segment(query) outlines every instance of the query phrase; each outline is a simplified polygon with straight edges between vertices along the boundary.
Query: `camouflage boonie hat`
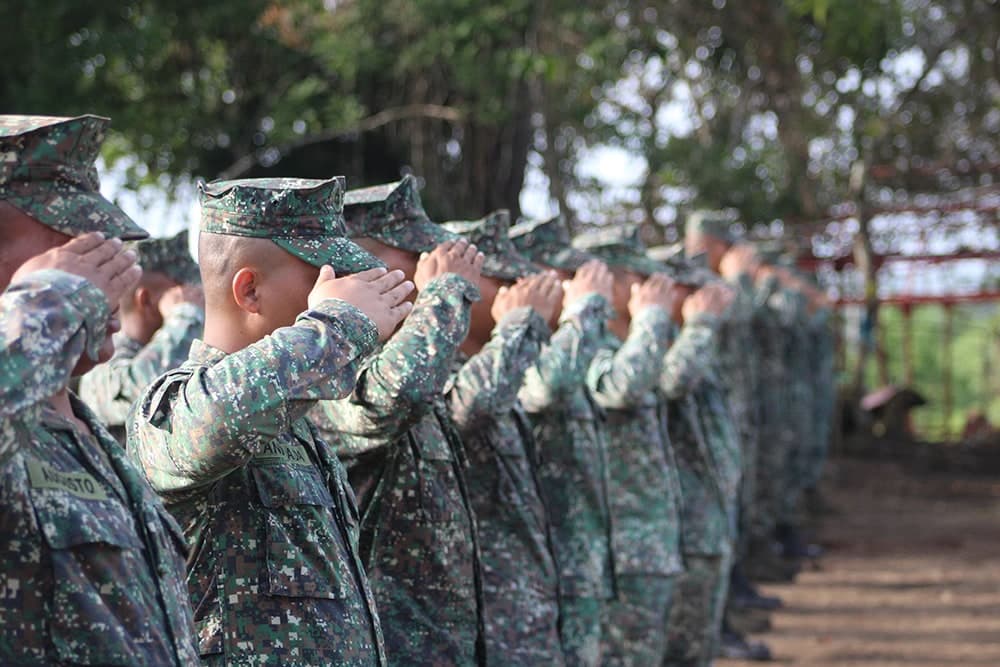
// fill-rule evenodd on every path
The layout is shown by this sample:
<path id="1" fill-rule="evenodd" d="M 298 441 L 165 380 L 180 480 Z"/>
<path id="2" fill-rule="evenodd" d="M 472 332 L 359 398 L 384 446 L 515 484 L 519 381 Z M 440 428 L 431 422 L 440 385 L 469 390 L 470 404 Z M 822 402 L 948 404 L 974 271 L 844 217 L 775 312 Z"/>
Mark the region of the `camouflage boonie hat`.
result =
<path id="1" fill-rule="evenodd" d="M 647 254 L 652 258 L 664 264 L 667 268 L 667 274 L 678 283 L 689 286 L 700 287 L 718 281 L 718 276 L 696 259 L 685 256 L 683 244 L 677 244 L 651 247 Z"/>
<path id="2" fill-rule="evenodd" d="M 573 238 L 573 247 L 592 253 L 612 267 L 623 268 L 648 277 L 654 273 L 667 273 L 667 269 L 663 264 L 652 259 L 646 255 L 647 248 L 639 236 L 639 228 L 633 225 L 617 225 L 590 231 Z"/>
<path id="3" fill-rule="evenodd" d="M 110 121 L 99 116 L 60 117 L 21 115 L 0 115 L 0 198 L 44 225 L 69 236 L 77 236 L 91 232 L 101 232 L 107 237 L 135 240 L 147 238 L 149 234 L 119 208 L 99 193 L 99 179 L 95 164 Z"/>
<path id="4" fill-rule="evenodd" d="M 505 280 L 516 280 L 524 276 L 540 272 L 540 268 L 518 253 L 509 237 L 510 215 L 508 210 L 498 210 L 477 221 L 456 221 L 444 223 L 444 227 L 449 231 L 465 237 L 479 249 L 485 256 L 482 272 L 484 276 Z"/>
<path id="5" fill-rule="evenodd" d="M 733 221 L 724 213 L 719 211 L 699 210 L 689 214 L 686 220 L 685 229 L 685 238 L 689 239 L 699 236 L 706 236 L 719 239 L 729 244 L 735 243 L 738 239 L 732 228 Z"/>
<path id="6" fill-rule="evenodd" d="M 138 254 L 138 261 L 144 271 L 163 273 L 179 284 L 196 284 L 200 282 L 199 270 L 197 264 L 192 257 L 189 250 L 189 238 L 187 229 L 170 238 L 152 238 L 128 245 Z"/>
<path id="7" fill-rule="evenodd" d="M 343 217 L 344 178 L 339 176 L 327 179 L 269 178 L 217 181 L 199 184 L 201 207 L 201 232 L 267 239 L 317 268 L 329 263 L 338 275 L 353 273 L 384 266 L 381 261 L 347 238 Z"/>
<path id="8" fill-rule="evenodd" d="M 508 233 L 517 251 L 532 261 L 546 266 L 574 272 L 587 262 L 597 258 L 593 255 L 572 247 L 570 233 L 562 214 L 550 219 L 541 221 L 523 221 L 512 227 Z"/>
<path id="9" fill-rule="evenodd" d="M 344 210 L 345 225 L 349 236 L 353 238 L 364 237 L 373 238 L 390 246 L 415 253 L 429 252 L 442 243 L 457 240 L 458 236 L 431 221 L 424 210 L 418 191 L 416 178 L 408 174 L 401 181 L 348 191 L 345 197 Z"/>

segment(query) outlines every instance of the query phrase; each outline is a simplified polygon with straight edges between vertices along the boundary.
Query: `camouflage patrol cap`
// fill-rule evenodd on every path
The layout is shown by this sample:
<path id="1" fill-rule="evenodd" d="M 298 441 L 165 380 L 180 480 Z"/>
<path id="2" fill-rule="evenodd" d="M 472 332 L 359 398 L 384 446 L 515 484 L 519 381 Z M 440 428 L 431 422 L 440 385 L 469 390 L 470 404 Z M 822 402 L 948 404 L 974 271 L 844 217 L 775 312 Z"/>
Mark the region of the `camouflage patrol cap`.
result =
<path id="1" fill-rule="evenodd" d="M 327 179 L 267 178 L 220 181 L 199 184 L 201 207 L 201 231 L 216 234 L 268 239 L 292 254 L 318 268 L 327 263 L 339 274 L 353 273 L 384 266 L 382 262 L 347 238 L 343 217 L 344 178 L 339 176 Z"/>
<path id="2" fill-rule="evenodd" d="M 152 238 L 129 244 L 132 249 L 137 253 L 139 263 L 145 271 L 163 273 L 176 282 L 182 284 L 197 284 L 200 280 L 198 266 L 190 254 L 188 231 L 184 230 L 174 236 L 167 238 Z"/>
<path id="3" fill-rule="evenodd" d="M 110 120 L 98 116 L 60 117 L 21 115 L 0 115 L 0 198 L 44 225 L 69 236 L 76 236 L 91 232 L 103 232 L 105 236 L 131 240 L 147 238 L 148 234 L 118 207 L 99 194 L 99 180 L 95 164 Z"/>
<path id="4" fill-rule="evenodd" d="M 485 256 L 482 272 L 484 276 L 506 280 L 515 280 L 526 275 L 540 272 L 540 269 L 517 251 L 509 238 L 510 215 L 508 210 L 498 210 L 477 221 L 456 221 L 444 223 L 444 227 L 449 231 L 465 237 L 479 249 Z"/>
<path id="5" fill-rule="evenodd" d="M 686 257 L 683 244 L 656 246 L 649 249 L 647 254 L 652 258 L 664 264 L 667 269 L 667 274 L 679 284 L 695 287 L 700 287 L 717 281 L 718 277 L 705 265 L 694 258 Z"/>
<path id="6" fill-rule="evenodd" d="M 689 239 L 701 236 L 706 236 L 719 239 L 729 244 L 735 243 L 737 238 L 732 229 L 732 220 L 723 211 L 699 210 L 689 214 L 686 221 L 685 230 L 685 237 Z"/>
<path id="7" fill-rule="evenodd" d="M 348 191 L 345 197 L 344 212 L 345 223 L 348 235 L 352 238 L 364 237 L 373 238 L 390 246 L 415 253 L 428 252 L 444 242 L 456 240 L 458 236 L 431 221 L 425 212 L 420 199 L 416 178 L 408 174 L 401 181 Z"/>
<path id="8" fill-rule="evenodd" d="M 587 232 L 573 239 L 573 247 L 592 253 L 612 267 L 623 268 L 648 277 L 654 273 L 666 273 L 666 268 L 663 264 L 652 259 L 646 255 L 647 248 L 639 236 L 639 227 L 632 225 L 615 225 Z"/>
<path id="9" fill-rule="evenodd" d="M 572 247 L 570 234 L 564 216 L 561 214 L 548 220 L 536 221 L 523 221 L 512 227 L 508 233 L 517 251 L 530 260 L 546 266 L 574 272 L 587 262 L 597 258 L 593 255 Z"/>

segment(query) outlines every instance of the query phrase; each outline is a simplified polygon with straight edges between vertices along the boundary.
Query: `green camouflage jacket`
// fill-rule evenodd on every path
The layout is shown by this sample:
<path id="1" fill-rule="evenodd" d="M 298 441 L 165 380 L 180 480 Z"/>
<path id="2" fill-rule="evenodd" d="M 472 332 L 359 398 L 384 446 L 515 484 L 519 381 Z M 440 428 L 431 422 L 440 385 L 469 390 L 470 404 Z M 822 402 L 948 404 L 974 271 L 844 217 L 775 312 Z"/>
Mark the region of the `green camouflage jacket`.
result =
<path id="1" fill-rule="evenodd" d="M 682 549 L 685 554 L 712 555 L 728 553 L 735 535 L 736 503 L 742 471 L 740 443 L 715 367 L 717 317 L 702 314 L 684 325 L 666 355 L 661 388 L 668 399 L 668 426 L 675 453 L 682 493 Z"/>
<path id="2" fill-rule="evenodd" d="M 159 378 L 136 404 L 128 425 L 128 447 L 183 528 L 193 554 L 188 564 L 188 582 L 202 656 L 222 656 L 230 664 L 315 665 L 373 665 L 386 663 L 381 631 L 370 589 L 358 553 L 358 515 L 346 474 L 333 451 L 304 416 L 317 400 L 340 398 L 352 392 L 360 364 L 377 346 L 377 328 L 362 312 L 342 301 L 329 299 L 300 315 L 293 326 L 282 329 L 231 355 L 195 340 L 187 363 Z"/>
<path id="3" fill-rule="evenodd" d="M 465 462 L 461 442 L 444 408 L 443 387 L 449 376 L 456 351 L 468 332 L 471 304 L 480 297 L 477 286 L 454 274 L 443 275 L 425 287 L 403 325 L 379 352 L 366 360 L 350 398 L 319 402 L 309 416 L 346 465 L 361 508 L 360 551 L 380 613 L 390 664 L 406 665 L 427 664 L 474 665 L 485 658 L 476 654 L 481 631 L 480 578 L 475 523 L 465 486 Z"/>
<path id="4" fill-rule="evenodd" d="M 680 548 L 680 491 L 665 422 L 665 411 L 658 387 L 670 329 L 669 316 L 660 308 L 647 308 L 632 319 L 628 336 L 624 342 L 608 333 L 588 372 L 587 385 L 596 402 L 607 411 L 608 484 L 612 531 L 611 543 L 615 575 L 639 575 L 670 576 L 683 570 Z"/>
<path id="5" fill-rule="evenodd" d="M 80 395 L 120 442 L 124 442 L 126 420 L 132 405 L 141 396 L 142 392 L 162 374 L 179 366 L 186 360 L 192 341 L 201 334 L 204 321 L 204 311 L 198 306 L 185 303 L 175 308 L 165 320 L 163 325 L 145 346 L 121 333 L 115 335 L 115 355 L 109 362 L 98 366 L 81 378 Z"/>
<path id="6" fill-rule="evenodd" d="M 0 664 L 192 665 L 198 661 L 191 611 L 186 594 L 184 558 L 187 552 L 180 529 L 142 476 L 88 408 L 72 396 L 73 414 L 90 428 L 88 434 L 47 406 L 46 399 L 66 386 L 72 367 L 91 342 L 103 340 L 110 311 L 103 293 L 81 278 L 57 271 L 40 271 L 9 287 L 0 297 L 0 504 L 0 554 L 4 563 L 0 615 Z"/>
<path id="7" fill-rule="evenodd" d="M 610 529 L 606 477 L 606 448 L 602 411 L 590 399 L 585 384 L 587 371 L 606 334 L 606 322 L 612 312 L 604 297 L 594 294 L 572 304 L 562 313 L 559 326 L 535 364 L 526 373 L 519 397 L 531 421 L 539 459 L 538 477 L 549 520 L 554 554 L 559 573 L 560 591 L 563 596 L 609 599 L 613 596 L 610 544 Z"/>
<path id="8" fill-rule="evenodd" d="M 558 583 L 543 500 L 540 495 L 537 477 L 537 453 L 529 422 L 517 398 L 526 370 L 536 362 L 542 345 L 551 333 L 548 326 L 532 308 L 519 308 L 507 314 L 494 328 L 490 341 L 473 357 L 458 354 L 445 393 L 448 408 L 469 455 L 468 488 L 478 523 L 482 557 L 486 623 L 487 663 L 501 665 L 560 665 L 563 661 L 558 633 Z"/>
<path id="9" fill-rule="evenodd" d="M 759 359 L 754 348 L 754 319 L 757 306 L 753 286 L 747 275 L 741 275 L 739 280 L 730 283 L 735 290 L 736 298 L 720 321 L 717 333 L 718 343 L 716 347 L 721 384 L 729 399 L 734 419 L 743 442 L 755 441 L 759 419 L 759 410 L 756 396 L 759 380 Z"/>

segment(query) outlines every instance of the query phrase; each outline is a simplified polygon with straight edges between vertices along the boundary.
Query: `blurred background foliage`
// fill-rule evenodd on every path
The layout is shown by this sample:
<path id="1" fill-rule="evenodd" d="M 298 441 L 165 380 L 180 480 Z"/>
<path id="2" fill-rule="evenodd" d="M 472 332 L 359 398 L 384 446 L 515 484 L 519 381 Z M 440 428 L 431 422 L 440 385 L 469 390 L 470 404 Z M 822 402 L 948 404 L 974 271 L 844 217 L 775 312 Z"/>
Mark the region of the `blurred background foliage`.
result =
<path id="1" fill-rule="evenodd" d="M 864 280 L 866 330 L 878 330 L 877 276 L 868 222 L 879 210 L 973 188 L 992 188 L 1000 172 L 1000 0 L 218 0 L 208 3 L 186 0 L 0 0 L 0 12 L 10 28 L 0 44 L 0 111 L 62 115 L 97 112 L 114 120 L 104 159 L 126 178 L 126 188 L 152 185 L 170 195 L 201 179 L 274 175 L 318 177 L 344 173 L 352 186 L 386 182 L 411 172 L 423 179 L 425 205 L 435 219 L 470 219 L 500 207 L 518 216 L 526 183 L 544 195 L 543 209 L 564 211 L 575 227 L 629 221 L 641 224 L 650 243 L 676 240 L 684 213 L 698 207 L 728 208 L 751 229 L 810 241 L 818 223 L 847 202 L 857 223 L 846 229 Z M 955 354 L 976 379 L 977 344 Z M 869 348 L 862 345 L 853 384 L 865 384 Z M 891 342 L 895 325 L 891 312 L 883 334 Z M 997 228 L 995 212 L 982 223 Z M 934 321 L 921 328 L 933 338 Z M 927 377 L 937 372 L 928 356 Z"/>

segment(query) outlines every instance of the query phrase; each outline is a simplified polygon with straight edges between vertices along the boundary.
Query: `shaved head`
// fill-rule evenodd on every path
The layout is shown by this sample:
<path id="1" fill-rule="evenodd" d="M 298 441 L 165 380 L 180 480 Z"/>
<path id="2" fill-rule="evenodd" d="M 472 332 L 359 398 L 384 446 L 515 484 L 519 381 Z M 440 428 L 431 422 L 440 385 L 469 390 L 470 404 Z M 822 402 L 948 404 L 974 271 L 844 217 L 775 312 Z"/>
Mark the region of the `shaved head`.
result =
<path id="1" fill-rule="evenodd" d="M 244 348 L 280 327 L 292 325 L 298 315 L 308 308 L 308 295 L 319 274 L 319 269 L 311 265 L 267 239 L 216 234 L 201 232 L 199 240 L 199 262 L 205 298 L 206 314 L 205 341 L 229 352 Z"/>

